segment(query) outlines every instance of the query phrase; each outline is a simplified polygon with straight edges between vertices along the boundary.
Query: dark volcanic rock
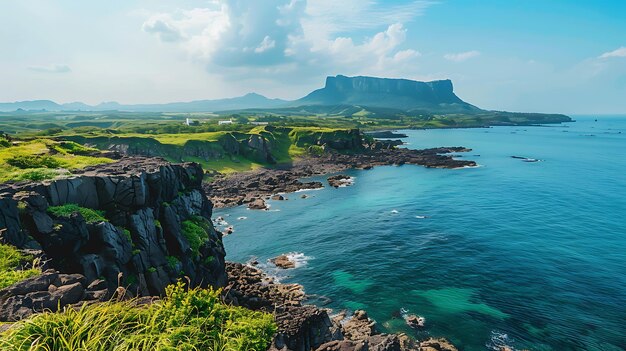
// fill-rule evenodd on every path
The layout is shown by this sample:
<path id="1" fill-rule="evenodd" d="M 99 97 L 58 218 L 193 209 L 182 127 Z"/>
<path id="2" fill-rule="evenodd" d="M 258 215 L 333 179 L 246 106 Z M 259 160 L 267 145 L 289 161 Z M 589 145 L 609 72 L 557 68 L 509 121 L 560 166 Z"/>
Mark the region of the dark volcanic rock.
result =
<path id="1" fill-rule="evenodd" d="M 0 225 L 2 242 L 21 248 L 41 248 L 55 270 L 62 273 L 46 273 L 3 290 L 0 294 L 1 304 L 6 307 L 0 313 L 5 320 L 27 315 L 22 307 L 29 309 L 43 307 L 47 308 L 52 304 L 70 305 L 84 298 L 103 299 L 122 285 L 130 293 L 161 295 L 166 286 L 185 276 L 193 286 L 224 286 L 226 279 L 221 234 L 214 229 L 210 221 L 212 206 L 201 186 L 203 171 L 196 163 L 172 164 L 161 159 L 129 158 L 115 163 L 87 168 L 77 172 L 69 178 L 42 182 L 7 184 L 0 185 Z M 78 212 L 65 216 L 55 216 L 47 211 L 49 206 L 58 206 L 72 204 L 102 212 L 106 220 L 87 223 L 84 217 Z M 209 239 L 194 253 L 181 228 L 187 220 L 206 228 Z M 178 262 L 175 266 L 168 264 L 168 257 L 176 258 Z"/>
<path id="2" fill-rule="evenodd" d="M 327 178 L 328 184 L 332 187 L 338 188 L 339 187 L 344 186 L 348 186 L 352 185 L 351 179 L 353 179 L 351 177 L 346 175 L 341 174 L 339 175 L 331 176 Z"/>
<path id="3" fill-rule="evenodd" d="M 376 131 L 374 132 L 366 132 L 365 134 L 368 136 L 375 138 L 406 138 L 409 136 L 407 135 L 402 133 L 398 133 L 391 131 Z"/>
<path id="4" fill-rule="evenodd" d="M 412 164 L 433 168 L 459 168 L 476 166 L 475 161 L 454 159 L 449 153 L 467 152 L 471 150 L 461 147 L 444 147 L 421 150 L 387 147 L 376 141 L 358 153 L 344 154 L 333 152 L 329 152 L 319 156 L 312 156 L 299 161 L 285 169 L 265 169 L 217 177 L 210 183 L 205 184 L 205 190 L 217 208 L 246 204 L 279 193 L 293 192 L 304 189 L 316 189 L 324 186 L 319 182 L 302 182 L 300 179 L 312 176 L 340 172 L 351 168 L 370 169 L 375 166 Z"/>
<path id="5" fill-rule="evenodd" d="M 446 339 L 432 339 L 419 343 L 403 334 L 382 334 L 377 330 L 375 322 L 368 317 L 366 311 L 356 311 L 352 317 L 342 325 L 341 321 L 346 315 L 340 315 L 331 319 L 328 314 L 328 310 L 309 305 L 301 305 L 305 295 L 300 284 L 279 284 L 256 268 L 236 263 L 227 262 L 226 267 L 229 277 L 225 297 L 226 302 L 256 310 L 262 310 L 273 314 L 278 327 L 278 331 L 268 350 L 297 351 L 412 351 L 457 351 Z"/>

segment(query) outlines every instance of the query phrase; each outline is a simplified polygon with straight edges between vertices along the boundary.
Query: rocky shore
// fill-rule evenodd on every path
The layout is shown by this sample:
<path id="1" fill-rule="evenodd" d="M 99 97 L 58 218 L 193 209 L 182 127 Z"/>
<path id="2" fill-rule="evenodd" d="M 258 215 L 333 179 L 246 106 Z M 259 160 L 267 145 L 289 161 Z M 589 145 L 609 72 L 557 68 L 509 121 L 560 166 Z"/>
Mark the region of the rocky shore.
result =
<path id="1" fill-rule="evenodd" d="M 306 304 L 307 296 L 299 284 L 280 284 L 257 268 L 238 263 L 226 262 L 226 269 L 228 276 L 228 284 L 224 290 L 226 302 L 256 310 L 262 310 L 273 314 L 278 326 L 278 331 L 268 350 L 299 351 L 312 350 L 323 351 L 458 351 L 455 347 L 445 339 L 432 338 L 418 342 L 403 334 L 389 334 L 381 333 L 375 321 L 369 318 L 364 310 L 355 311 L 352 316 L 347 316 L 345 311 L 333 316 L 330 310 Z"/>
<path id="2" fill-rule="evenodd" d="M 455 159 L 448 153 L 467 152 L 472 150 L 462 147 L 443 147 L 421 150 L 415 150 L 400 148 L 385 148 L 368 150 L 355 154 L 328 153 L 321 156 L 311 156 L 282 167 L 246 172 L 225 176 L 218 176 L 210 183 L 204 185 L 206 192 L 216 208 L 228 207 L 251 203 L 261 199 L 266 199 L 277 193 L 287 193 L 305 189 L 314 189 L 323 187 L 322 182 L 303 182 L 299 179 L 313 176 L 339 172 L 349 169 L 370 169 L 376 166 L 387 165 L 402 165 L 406 164 L 417 165 L 432 168 L 444 168 L 451 169 L 476 166 L 475 161 Z"/>

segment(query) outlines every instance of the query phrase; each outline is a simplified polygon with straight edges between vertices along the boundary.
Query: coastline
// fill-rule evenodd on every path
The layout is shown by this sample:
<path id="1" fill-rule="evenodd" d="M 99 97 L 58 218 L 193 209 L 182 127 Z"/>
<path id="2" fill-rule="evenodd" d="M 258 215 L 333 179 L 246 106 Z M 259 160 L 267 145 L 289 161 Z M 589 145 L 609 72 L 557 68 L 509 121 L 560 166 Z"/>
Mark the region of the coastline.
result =
<path id="1" fill-rule="evenodd" d="M 204 189 L 216 208 L 223 208 L 255 203 L 255 201 L 263 200 L 277 194 L 290 193 L 300 190 L 322 188 L 323 184 L 319 182 L 303 182 L 299 179 L 313 176 L 326 175 L 352 169 L 370 169 L 376 166 L 412 164 L 432 168 L 457 169 L 479 166 L 475 161 L 454 159 L 449 153 L 468 152 L 472 150 L 464 147 L 441 147 L 429 149 L 417 150 L 399 148 L 369 150 L 356 154 L 347 154 L 331 153 L 320 156 L 311 156 L 277 168 L 266 168 L 258 170 L 217 177 L 210 183 L 204 183 Z"/>
<path id="2" fill-rule="evenodd" d="M 315 300 L 316 295 L 307 295 L 300 284 L 284 284 L 276 280 L 250 262 L 246 264 L 227 262 L 226 267 L 228 276 L 227 301 L 252 309 L 263 310 L 274 314 L 278 327 L 278 333 L 268 350 L 293 349 L 308 349 L 322 351 L 354 351 L 364 349 L 410 351 L 458 351 L 446 338 L 430 338 L 420 341 L 403 334 L 385 334 L 380 332 L 375 321 L 362 310 L 356 310 L 350 317 L 345 310 L 335 311 L 315 305 L 314 300 L 307 304 L 308 299 Z M 223 208 L 246 205 L 253 209 L 266 209 L 255 204 L 288 193 L 295 193 L 302 190 L 320 189 L 325 186 L 320 182 L 301 182 L 301 178 L 336 173 L 350 169 L 370 169 L 375 166 L 411 164 L 432 168 L 458 169 L 480 167 L 475 161 L 453 159 L 451 153 L 468 152 L 472 150 L 464 147 L 441 147 L 421 150 L 397 149 L 372 150 L 361 154 L 333 154 L 305 158 L 279 169 L 265 169 L 218 178 L 204 187 L 215 208 Z M 330 177 L 328 186 L 334 186 Z"/>
<path id="3" fill-rule="evenodd" d="M 376 322 L 369 317 L 366 311 L 356 310 L 350 317 L 345 310 L 334 314 L 328 309 L 306 303 L 308 298 L 314 298 L 316 295 L 307 295 L 300 284 L 284 284 L 276 281 L 261 270 L 251 265 L 231 262 L 226 262 L 226 269 L 228 276 L 228 283 L 224 290 L 224 300 L 228 303 L 273 314 L 278 327 L 278 332 L 274 337 L 268 350 L 273 351 L 286 350 L 347 351 L 369 350 L 390 351 L 459 351 L 447 339 L 431 337 L 425 340 L 417 341 L 403 333 L 397 334 L 387 334 L 380 332 Z"/>

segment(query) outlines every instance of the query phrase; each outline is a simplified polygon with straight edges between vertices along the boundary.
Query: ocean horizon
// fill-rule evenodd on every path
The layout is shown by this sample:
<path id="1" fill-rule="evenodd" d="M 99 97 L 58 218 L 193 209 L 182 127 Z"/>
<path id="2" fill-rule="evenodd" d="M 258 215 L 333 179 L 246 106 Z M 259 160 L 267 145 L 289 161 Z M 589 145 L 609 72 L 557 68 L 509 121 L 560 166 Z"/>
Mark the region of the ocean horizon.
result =
<path id="1" fill-rule="evenodd" d="M 404 130 L 406 147 L 416 149 L 444 146 L 464 146 L 473 150 L 454 157 L 477 161 L 479 167 L 463 169 L 433 169 L 410 165 L 377 167 L 370 170 L 351 170 L 344 173 L 354 178 L 353 186 L 287 194 L 288 201 L 269 201 L 270 211 L 255 211 L 242 207 L 214 210 L 214 219 L 222 215 L 235 232 L 223 239 L 228 260 L 240 262 L 258 260 L 262 269 L 284 282 L 302 284 L 314 303 L 337 311 L 365 309 L 385 332 L 403 332 L 418 338 L 446 337 L 462 350 L 498 350 L 505 345 L 515 350 L 625 350 L 626 342 L 622 326 L 626 316 L 626 250 L 626 222 L 622 216 L 626 211 L 626 160 L 622 155 L 626 142 L 626 116 L 573 116 L 576 122 L 541 126 L 520 126 L 467 129 Z M 278 270 L 267 259 L 289 252 L 296 262 L 296 269 Z M 426 317 L 425 329 L 417 331 L 406 326 L 402 315 L 408 313 Z M 326 183 L 326 176 L 312 178 Z"/>

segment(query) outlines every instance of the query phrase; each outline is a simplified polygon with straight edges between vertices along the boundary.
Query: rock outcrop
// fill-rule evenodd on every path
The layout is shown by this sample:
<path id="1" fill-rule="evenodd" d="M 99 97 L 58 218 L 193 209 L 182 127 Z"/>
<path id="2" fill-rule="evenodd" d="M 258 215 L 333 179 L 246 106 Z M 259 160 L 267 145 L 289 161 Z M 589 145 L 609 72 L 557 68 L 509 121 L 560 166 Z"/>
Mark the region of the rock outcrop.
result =
<path id="1" fill-rule="evenodd" d="M 228 275 L 228 285 L 225 289 L 225 301 L 252 309 L 273 313 L 278 327 L 278 331 L 269 349 L 273 351 L 432 351 L 457 351 L 457 349 L 444 339 L 429 339 L 420 343 L 403 334 L 383 334 L 377 328 L 376 322 L 369 318 L 365 311 L 356 311 L 344 324 L 345 314 L 341 314 L 333 318 L 329 317 L 329 310 L 302 304 L 306 297 L 301 285 L 293 284 L 279 284 L 256 268 L 236 263 L 226 263 Z"/>
<path id="2" fill-rule="evenodd" d="M 419 150 L 415 150 L 403 148 L 383 147 L 380 141 L 362 144 L 363 150 L 357 153 L 341 153 L 334 151 L 330 151 L 319 156 L 311 156 L 295 162 L 286 169 L 263 169 L 255 171 L 238 173 L 227 176 L 216 176 L 212 182 L 205 185 L 205 189 L 214 203 L 216 207 L 226 207 L 252 203 L 257 200 L 279 193 L 286 193 L 304 189 L 315 189 L 323 187 L 322 182 L 302 182 L 301 179 L 312 176 L 340 172 L 351 168 L 362 169 L 370 169 L 375 166 L 386 165 L 402 165 L 407 164 L 420 165 L 431 168 L 459 168 L 476 166 L 476 162 L 468 160 L 459 160 L 452 157 L 450 153 L 466 152 L 471 150 L 463 147 L 445 147 Z M 345 184 L 333 181 L 332 186 Z"/>
<path id="3" fill-rule="evenodd" d="M 82 274 L 81 285 L 84 289 L 97 280 L 111 294 L 120 286 L 124 286 L 130 295 L 161 295 L 167 285 L 183 278 L 195 286 L 224 286 L 226 279 L 224 258 L 225 254 L 220 233 L 213 228 L 210 219 L 212 207 L 201 186 L 203 171 L 196 163 L 172 164 L 161 159 L 129 158 L 115 163 L 87 168 L 68 178 L 42 182 L 6 184 L 0 185 L 0 240 L 19 248 L 42 250 L 49 261 L 48 266 L 64 274 Z M 12 296 L 21 296 L 10 287 L 3 295 L 4 302 Z"/>

